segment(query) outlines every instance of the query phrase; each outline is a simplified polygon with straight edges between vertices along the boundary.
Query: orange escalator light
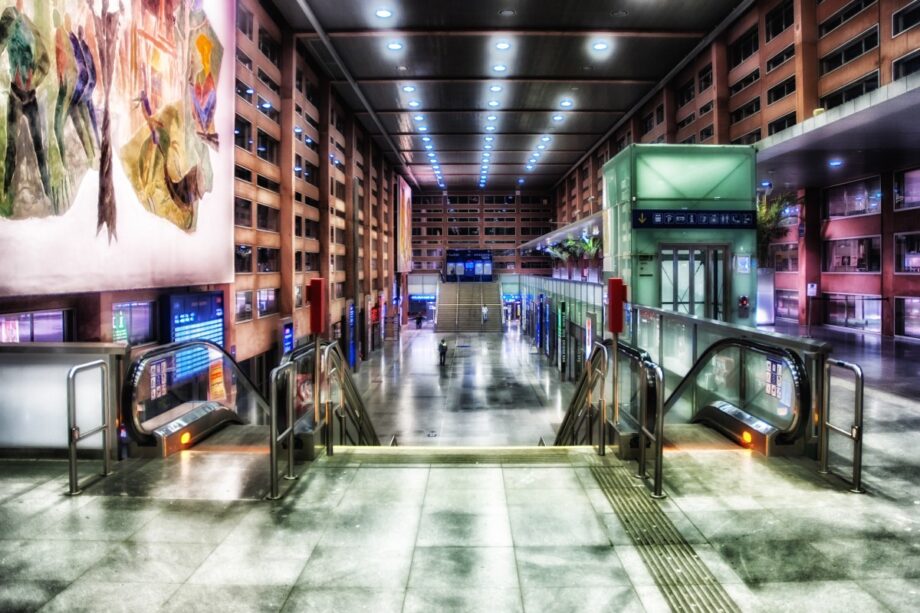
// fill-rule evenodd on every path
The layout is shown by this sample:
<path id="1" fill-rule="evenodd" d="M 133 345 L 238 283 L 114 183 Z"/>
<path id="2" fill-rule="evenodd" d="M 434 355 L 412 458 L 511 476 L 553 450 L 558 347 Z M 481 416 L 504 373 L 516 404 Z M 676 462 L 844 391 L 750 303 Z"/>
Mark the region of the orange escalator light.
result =
<path id="1" fill-rule="evenodd" d="M 752 436 L 750 432 L 745 430 L 742 434 L 742 439 L 745 445 L 750 445 L 752 441 Z"/>
<path id="2" fill-rule="evenodd" d="M 180 443 L 183 445 L 187 445 L 189 442 L 191 437 L 189 432 L 188 431 L 181 433 L 180 439 Z"/>

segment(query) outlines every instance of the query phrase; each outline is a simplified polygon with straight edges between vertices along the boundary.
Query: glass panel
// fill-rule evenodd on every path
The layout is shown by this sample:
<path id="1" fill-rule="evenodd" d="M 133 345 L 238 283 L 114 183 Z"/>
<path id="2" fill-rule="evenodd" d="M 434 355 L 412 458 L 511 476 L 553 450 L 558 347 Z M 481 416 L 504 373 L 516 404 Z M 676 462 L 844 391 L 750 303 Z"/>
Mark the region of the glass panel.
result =
<path id="1" fill-rule="evenodd" d="M 706 317 L 706 271 L 705 267 L 706 259 L 706 251 L 699 249 L 693 249 L 691 266 L 692 272 L 692 276 L 690 283 L 692 286 L 691 296 L 692 304 L 692 314 L 701 317 Z"/>
<path id="2" fill-rule="evenodd" d="M 920 298 L 913 297 L 909 298 L 896 298 L 896 318 L 895 322 L 896 328 L 895 333 L 899 335 L 908 336 L 916 338 L 920 338 Z"/>

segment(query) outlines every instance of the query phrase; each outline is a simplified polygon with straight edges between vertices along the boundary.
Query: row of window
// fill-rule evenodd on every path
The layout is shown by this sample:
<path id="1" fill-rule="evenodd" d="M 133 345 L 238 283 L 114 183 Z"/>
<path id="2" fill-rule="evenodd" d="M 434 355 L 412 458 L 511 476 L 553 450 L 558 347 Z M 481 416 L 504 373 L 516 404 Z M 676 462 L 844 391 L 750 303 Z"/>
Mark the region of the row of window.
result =
<path id="1" fill-rule="evenodd" d="M 824 242 L 822 271 L 830 273 L 881 273 L 881 236 L 829 240 Z M 895 234 L 894 269 L 895 273 L 920 273 L 920 233 Z M 798 243 L 770 244 L 769 251 L 769 259 L 777 272 L 798 272 L 799 248 Z"/>
<path id="2" fill-rule="evenodd" d="M 876 176 L 832 187 L 825 190 L 825 204 L 824 213 L 826 218 L 845 217 L 880 213 L 882 194 L 880 177 Z M 920 168 L 896 173 L 894 184 L 894 210 L 920 208 Z"/>

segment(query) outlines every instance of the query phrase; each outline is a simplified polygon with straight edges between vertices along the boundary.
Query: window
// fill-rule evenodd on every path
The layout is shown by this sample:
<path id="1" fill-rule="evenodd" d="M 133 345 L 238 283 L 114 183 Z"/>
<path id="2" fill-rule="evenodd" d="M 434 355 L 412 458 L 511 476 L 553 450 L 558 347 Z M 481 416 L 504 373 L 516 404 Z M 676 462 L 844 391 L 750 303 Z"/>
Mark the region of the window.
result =
<path id="1" fill-rule="evenodd" d="M 294 233 L 296 237 L 303 237 L 303 218 L 297 214 L 294 221 Z"/>
<path id="2" fill-rule="evenodd" d="M 486 236 L 511 236 L 516 235 L 515 228 L 511 227 L 486 227 L 484 232 Z"/>
<path id="3" fill-rule="evenodd" d="M 294 271 L 299 273 L 302 269 L 302 260 L 303 262 L 302 252 L 297 251 L 294 255 L 295 255 L 294 264 Z"/>
<path id="4" fill-rule="evenodd" d="M 334 299 L 340 299 L 344 298 L 344 283 L 334 283 Z"/>
<path id="5" fill-rule="evenodd" d="M 881 299 L 877 297 L 836 294 L 825 294 L 825 320 L 827 324 L 841 326 L 873 332 L 880 333 L 881 315 Z"/>
<path id="6" fill-rule="evenodd" d="M 702 118 L 703 115 L 707 114 L 712 111 L 714 105 L 713 101 L 710 101 L 699 108 L 699 114 Z"/>
<path id="7" fill-rule="evenodd" d="M 759 112 L 761 107 L 759 95 L 730 113 L 730 120 L 732 124 L 738 123 L 744 119 L 753 115 Z"/>
<path id="8" fill-rule="evenodd" d="M 796 121 L 796 113 L 792 112 L 768 124 L 768 135 L 772 135 L 795 125 Z"/>
<path id="9" fill-rule="evenodd" d="M 827 189 L 825 193 L 825 218 L 843 217 L 878 213 L 881 199 L 881 186 L 879 176 L 868 179 L 845 184 Z"/>
<path id="10" fill-rule="evenodd" d="M 765 40 L 769 41 L 784 31 L 792 25 L 794 21 L 794 13 L 792 0 L 786 0 L 768 13 L 765 18 Z"/>
<path id="11" fill-rule="evenodd" d="M 879 272 L 881 258 L 880 237 L 870 237 L 824 241 L 824 272 L 835 273 L 852 273 Z"/>
<path id="12" fill-rule="evenodd" d="M 280 290 L 277 287 L 272 289 L 260 289 L 257 294 L 258 312 L 258 317 L 264 317 L 278 313 L 279 308 L 278 299 Z"/>
<path id="13" fill-rule="evenodd" d="M 334 185 L 334 195 L 336 198 L 344 201 L 346 197 L 346 187 L 344 183 L 335 180 Z"/>
<path id="14" fill-rule="evenodd" d="M 730 95 L 735 95 L 759 80 L 760 76 L 759 69 L 757 68 L 734 84 L 729 87 Z"/>
<path id="15" fill-rule="evenodd" d="M 759 45 L 758 30 L 756 25 L 743 34 L 733 43 L 729 46 L 729 67 L 733 68 L 739 65 L 745 60 L 757 52 Z"/>
<path id="16" fill-rule="evenodd" d="M 775 293 L 774 305 L 775 315 L 777 318 L 797 320 L 799 315 L 799 305 L 798 292 L 789 290 L 776 290 Z"/>
<path id="17" fill-rule="evenodd" d="M 854 60 L 878 46 L 878 29 L 877 26 L 820 59 L 820 71 L 822 75 L 830 72 Z"/>
<path id="18" fill-rule="evenodd" d="M 839 27 L 857 15 L 870 5 L 875 4 L 875 0 L 856 0 L 851 2 L 825 20 L 820 24 L 818 29 L 819 37 L 823 37 Z"/>
<path id="19" fill-rule="evenodd" d="M 250 104 L 252 103 L 252 98 L 254 91 L 250 86 L 237 79 L 236 82 L 236 92 L 237 96 L 241 98 L 245 101 Z"/>
<path id="20" fill-rule="evenodd" d="M 236 53 L 237 60 L 241 66 L 250 71 L 251 71 L 253 66 L 252 61 L 247 55 L 238 49 Z"/>
<path id="21" fill-rule="evenodd" d="M 771 244 L 769 247 L 769 262 L 771 262 L 776 272 L 798 272 L 798 243 L 789 243 L 787 244 Z"/>
<path id="22" fill-rule="evenodd" d="M 0 314 L 0 342 L 11 343 L 50 342 L 64 342 L 70 340 L 70 315 L 68 311 L 60 310 L 56 311 L 44 311 Z"/>
<path id="23" fill-rule="evenodd" d="M 278 66 L 280 62 L 280 45 L 271 36 L 268 32 L 260 28 L 258 45 L 260 50 L 265 57 L 276 66 Z"/>
<path id="24" fill-rule="evenodd" d="M 654 117 L 652 113 L 650 113 L 642 117 L 640 127 L 641 134 L 644 135 L 650 132 L 654 127 Z"/>
<path id="25" fill-rule="evenodd" d="M 238 30 L 251 40 L 253 36 L 253 15 L 241 6 L 237 6 L 237 15 L 236 24 Z"/>
<path id="26" fill-rule="evenodd" d="M 295 308 L 301 308 L 303 305 L 303 286 L 298 284 L 294 289 L 294 299 L 295 305 L 294 303 Z"/>
<path id="27" fill-rule="evenodd" d="M 280 211 L 277 209 L 260 203 L 257 210 L 257 229 L 262 230 L 276 232 L 280 232 Z"/>
<path id="28" fill-rule="evenodd" d="M 312 185 L 318 186 L 319 176 L 319 172 L 318 167 L 314 165 L 309 162 L 304 162 L 303 167 L 303 177 L 304 181 Z"/>
<path id="29" fill-rule="evenodd" d="M 698 82 L 699 92 L 702 92 L 709 88 L 712 84 L 712 68 L 711 64 L 705 67 L 699 72 L 698 77 Z"/>
<path id="30" fill-rule="evenodd" d="M 239 165 L 235 165 L 234 172 L 235 178 L 246 182 L 251 183 L 252 181 L 252 172 L 248 169 Z"/>
<path id="31" fill-rule="evenodd" d="M 702 129 L 700 132 L 700 142 L 703 142 L 707 140 L 712 138 L 714 134 L 714 129 L 712 123 Z"/>
<path id="32" fill-rule="evenodd" d="M 677 129 L 679 130 L 684 128 L 690 125 L 694 120 L 695 122 L 696 117 L 695 113 L 691 113 L 677 123 Z"/>
<path id="33" fill-rule="evenodd" d="M 346 257 L 343 255 L 334 255 L 334 262 L 333 266 L 335 271 L 346 271 L 347 266 L 346 263 Z"/>
<path id="34" fill-rule="evenodd" d="M 920 169 L 913 170 L 896 173 L 895 178 L 894 198 L 895 202 L 894 209 L 910 209 L 920 207 Z"/>
<path id="35" fill-rule="evenodd" d="M 250 289 L 246 291 L 237 291 L 235 298 L 235 318 L 236 322 L 242 322 L 251 320 L 253 316 L 253 312 L 252 303 L 253 293 Z"/>
<path id="36" fill-rule="evenodd" d="M 303 141 L 307 147 L 309 149 L 315 152 L 318 152 L 318 144 L 314 141 L 312 137 L 305 134 L 304 135 Z"/>
<path id="37" fill-rule="evenodd" d="M 253 269 L 252 266 L 252 247 L 247 245 L 236 245 L 235 250 L 235 273 L 251 273 Z"/>
<path id="38" fill-rule="evenodd" d="M 741 145 L 749 145 L 753 144 L 757 142 L 761 139 L 761 132 L 760 127 L 739 137 L 731 141 L 732 144 Z"/>
<path id="39" fill-rule="evenodd" d="M 695 93 L 695 85 L 693 79 L 691 79 L 677 90 L 677 103 L 678 107 L 681 107 L 693 100 Z"/>
<path id="40" fill-rule="evenodd" d="M 826 96 L 821 99 L 821 106 L 826 109 L 830 109 L 870 92 L 878 88 L 878 71 L 856 81 Z"/>
<path id="41" fill-rule="evenodd" d="M 893 62 L 893 79 L 897 80 L 920 71 L 920 49 L 898 59 Z"/>
<path id="42" fill-rule="evenodd" d="M 258 129 L 258 134 L 257 153 L 258 157 L 270 163 L 277 165 L 279 154 L 279 141 Z"/>
<path id="43" fill-rule="evenodd" d="M 257 175 L 257 185 L 261 188 L 271 191 L 276 192 L 280 192 L 280 184 L 276 181 L 270 179 L 261 175 Z"/>
<path id="44" fill-rule="evenodd" d="M 235 118 L 234 139 L 235 145 L 248 151 L 251 151 L 251 147 L 253 142 L 252 137 L 252 126 L 250 122 L 238 115 Z"/>
<path id="45" fill-rule="evenodd" d="M 771 104 L 795 92 L 796 86 L 796 80 L 794 75 L 773 87 L 768 90 L 767 95 L 768 104 Z"/>
<path id="46" fill-rule="evenodd" d="M 895 235 L 895 272 L 902 273 L 920 273 L 920 233 L 912 233 Z"/>
<path id="47" fill-rule="evenodd" d="M 898 335 L 920 338 L 920 298 L 916 297 L 895 298 L 895 334 Z"/>
<path id="48" fill-rule="evenodd" d="M 263 247 L 257 247 L 257 269 L 259 273 L 267 273 L 278 272 L 280 267 L 280 252 L 278 249 Z"/>
<path id="49" fill-rule="evenodd" d="M 319 270 L 319 254 L 315 253 L 303 252 L 304 257 L 303 262 L 304 272 L 313 272 Z"/>
<path id="50" fill-rule="evenodd" d="M 271 103 L 258 95 L 257 100 L 259 111 L 276 123 L 280 123 L 280 112 Z"/>
<path id="51" fill-rule="evenodd" d="M 768 59 L 766 63 L 766 72 L 769 73 L 790 59 L 794 57 L 794 45 L 790 45 L 777 54 Z"/>
<path id="52" fill-rule="evenodd" d="M 333 242 L 344 245 L 346 243 L 346 239 L 345 230 L 341 228 L 334 228 L 333 237 Z"/>
<path id="53" fill-rule="evenodd" d="M 695 144 L 696 142 L 696 136 L 695 134 L 691 134 L 691 135 L 687 137 L 681 141 L 680 140 L 681 144 Z"/>
<path id="54" fill-rule="evenodd" d="M 129 302 L 113 304 L 113 342 L 127 342 L 132 345 L 155 342 L 157 338 L 156 329 L 155 302 Z"/>
<path id="55" fill-rule="evenodd" d="M 893 28 L 892 35 L 896 36 L 920 24 L 920 2 L 914 2 L 893 14 Z"/>
<path id="56" fill-rule="evenodd" d="M 252 227 L 252 202 L 248 200 L 239 197 L 235 197 L 234 210 L 234 221 L 235 225 L 245 227 Z"/>
<path id="57" fill-rule="evenodd" d="M 257 73 L 258 79 L 270 90 L 277 95 L 280 95 L 280 86 L 260 68 Z"/>
<path id="58" fill-rule="evenodd" d="M 658 105 L 655 112 L 656 118 L 656 124 L 661 124 L 664 120 L 664 109 L 663 105 Z"/>
<path id="59" fill-rule="evenodd" d="M 304 237 L 309 238 L 318 239 L 320 230 L 320 226 L 319 222 L 314 220 L 304 219 Z"/>

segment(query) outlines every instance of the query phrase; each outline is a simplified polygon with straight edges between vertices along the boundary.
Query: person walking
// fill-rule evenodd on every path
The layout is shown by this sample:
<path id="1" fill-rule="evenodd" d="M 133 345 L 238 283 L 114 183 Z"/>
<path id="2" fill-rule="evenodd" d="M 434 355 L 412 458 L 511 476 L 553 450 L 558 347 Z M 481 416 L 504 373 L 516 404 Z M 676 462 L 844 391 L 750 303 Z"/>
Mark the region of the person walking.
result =
<path id="1" fill-rule="evenodd" d="M 415 318 L 416 325 L 416 329 L 421 329 L 424 318 L 421 314 L 418 314 Z"/>
<path id="2" fill-rule="evenodd" d="M 484 324 L 488 322 L 488 307 L 485 305 L 483 305 L 481 310 L 482 314 L 482 323 Z"/>
<path id="3" fill-rule="evenodd" d="M 446 340 L 442 339 L 439 344 L 438 348 L 439 354 L 439 365 L 445 365 L 448 347 Z"/>

